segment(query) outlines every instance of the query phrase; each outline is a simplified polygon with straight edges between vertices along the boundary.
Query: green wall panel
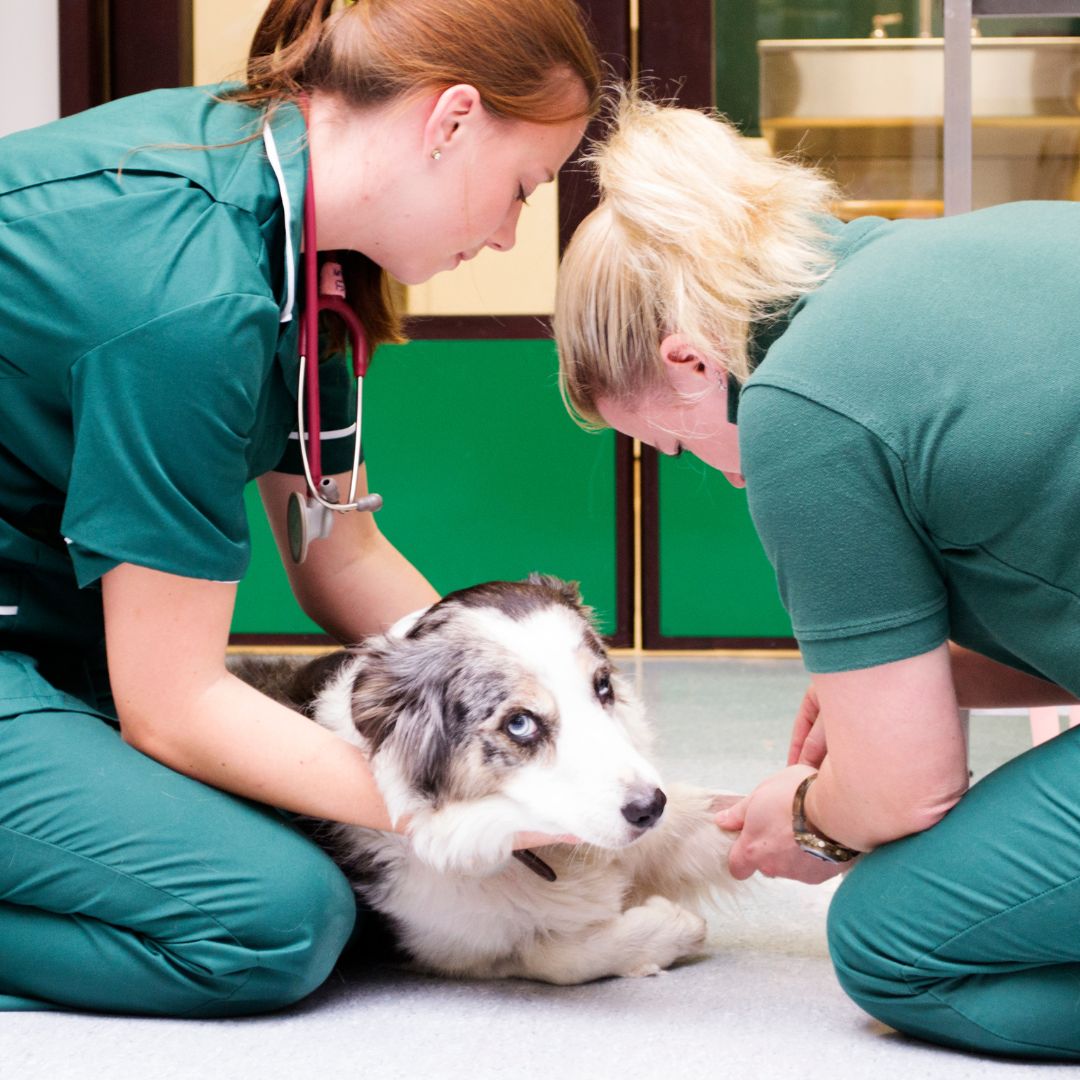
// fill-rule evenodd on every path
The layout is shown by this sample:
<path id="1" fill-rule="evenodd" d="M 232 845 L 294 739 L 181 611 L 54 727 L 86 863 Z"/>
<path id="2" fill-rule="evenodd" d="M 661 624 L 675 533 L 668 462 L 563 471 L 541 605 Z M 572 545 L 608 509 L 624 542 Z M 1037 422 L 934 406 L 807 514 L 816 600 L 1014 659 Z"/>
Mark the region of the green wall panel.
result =
<path id="1" fill-rule="evenodd" d="M 745 491 L 732 487 L 722 475 L 686 453 L 678 458 L 659 459 L 659 493 L 660 633 L 666 637 L 791 637 L 791 625 L 778 596 L 774 573 L 758 539 L 747 508 Z"/>
<path id="2" fill-rule="evenodd" d="M 595 608 L 606 633 L 616 626 L 615 501 L 613 433 L 592 434 L 581 431 L 568 418 L 558 393 L 555 348 L 549 340 L 520 341 L 428 341 L 380 349 L 364 384 L 364 440 L 370 486 L 385 498 L 377 518 L 381 529 L 442 593 L 484 580 L 521 578 L 534 569 L 580 581 L 586 601 Z M 309 633 L 318 629 L 295 608 L 257 499 L 250 500 L 254 550 L 252 568 L 241 586 L 233 629 L 237 633 Z"/>

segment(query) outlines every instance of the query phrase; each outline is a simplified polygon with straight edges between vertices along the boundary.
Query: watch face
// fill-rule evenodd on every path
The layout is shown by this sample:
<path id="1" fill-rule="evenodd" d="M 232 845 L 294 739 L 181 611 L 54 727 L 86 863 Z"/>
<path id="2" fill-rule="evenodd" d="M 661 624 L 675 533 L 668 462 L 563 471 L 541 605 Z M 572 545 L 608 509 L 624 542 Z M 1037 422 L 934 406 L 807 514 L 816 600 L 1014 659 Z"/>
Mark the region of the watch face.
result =
<path id="1" fill-rule="evenodd" d="M 812 834 L 795 837 L 797 846 L 807 854 L 822 861 L 832 864 L 846 863 L 860 853 L 835 844 L 824 842 Z"/>

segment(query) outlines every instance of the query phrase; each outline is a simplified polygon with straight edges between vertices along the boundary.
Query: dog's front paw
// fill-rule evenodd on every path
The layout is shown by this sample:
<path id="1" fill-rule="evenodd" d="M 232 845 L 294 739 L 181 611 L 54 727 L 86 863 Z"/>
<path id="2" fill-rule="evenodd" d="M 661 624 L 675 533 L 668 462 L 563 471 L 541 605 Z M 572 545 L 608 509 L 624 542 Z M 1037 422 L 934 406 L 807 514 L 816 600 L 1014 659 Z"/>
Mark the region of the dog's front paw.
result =
<path id="1" fill-rule="evenodd" d="M 633 978 L 642 978 L 661 975 L 665 972 L 658 964 L 651 962 L 646 962 L 638 967 L 624 972 L 622 977 Z"/>
<path id="2" fill-rule="evenodd" d="M 631 908 L 623 913 L 624 933 L 628 932 L 627 965 L 621 973 L 629 978 L 654 974 L 679 960 L 698 955 L 705 943 L 707 927 L 703 918 L 661 896 L 651 896 L 640 906 Z"/>

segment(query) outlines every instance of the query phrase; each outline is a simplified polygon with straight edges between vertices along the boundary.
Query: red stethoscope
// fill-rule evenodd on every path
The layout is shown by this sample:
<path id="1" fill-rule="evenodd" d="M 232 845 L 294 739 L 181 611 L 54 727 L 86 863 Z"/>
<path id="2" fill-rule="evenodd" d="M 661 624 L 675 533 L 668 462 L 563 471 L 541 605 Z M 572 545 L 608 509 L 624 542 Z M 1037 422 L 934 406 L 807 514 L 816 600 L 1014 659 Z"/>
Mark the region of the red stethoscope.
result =
<path id="1" fill-rule="evenodd" d="M 380 510 L 382 497 L 373 493 L 356 499 L 361 443 L 362 386 L 370 361 L 366 334 L 360 320 L 345 299 L 345 286 L 340 264 L 329 262 L 318 268 L 314 187 L 309 165 L 305 188 L 302 227 L 305 256 L 304 279 L 304 308 L 299 333 L 299 363 L 297 405 L 297 433 L 308 493 L 291 492 L 288 502 L 287 527 L 290 552 L 296 564 L 304 561 L 311 541 L 329 536 L 335 513 Z M 342 502 L 335 479 L 322 475 L 320 397 L 318 363 L 318 320 L 321 312 L 332 312 L 345 322 L 356 380 L 356 418 L 350 487 L 347 500 Z M 291 321 L 295 292 L 295 272 L 289 223 L 291 219 L 288 195 L 269 123 L 263 129 L 264 142 L 280 188 L 286 221 L 286 256 L 287 298 L 281 321 Z"/>

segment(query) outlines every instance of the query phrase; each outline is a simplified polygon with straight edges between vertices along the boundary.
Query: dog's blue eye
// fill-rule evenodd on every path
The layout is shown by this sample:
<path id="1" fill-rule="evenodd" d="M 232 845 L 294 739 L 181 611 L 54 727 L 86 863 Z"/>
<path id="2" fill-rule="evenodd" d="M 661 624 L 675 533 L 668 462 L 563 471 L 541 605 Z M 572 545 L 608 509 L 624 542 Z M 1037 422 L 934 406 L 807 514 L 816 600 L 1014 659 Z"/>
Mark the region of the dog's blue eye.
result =
<path id="1" fill-rule="evenodd" d="M 614 699 L 614 692 L 609 675 L 605 673 L 601 673 L 596 678 L 594 685 L 594 689 L 597 697 L 601 704 L 605 705 L 611 703 Z"/>
<path id="2" fill-rule="evenodd" d="M 538 732 L 538 725 L 535 719 L 527 713 L 518 713 L 510 716 L 504 723 L 504 728 L 509 736 L 515 740 L 524 741 L 532 739 Z"/>

